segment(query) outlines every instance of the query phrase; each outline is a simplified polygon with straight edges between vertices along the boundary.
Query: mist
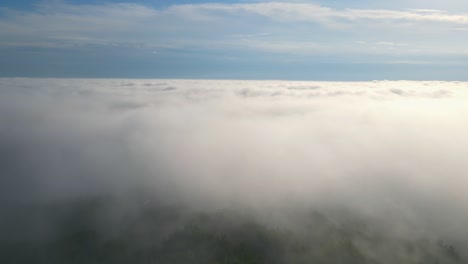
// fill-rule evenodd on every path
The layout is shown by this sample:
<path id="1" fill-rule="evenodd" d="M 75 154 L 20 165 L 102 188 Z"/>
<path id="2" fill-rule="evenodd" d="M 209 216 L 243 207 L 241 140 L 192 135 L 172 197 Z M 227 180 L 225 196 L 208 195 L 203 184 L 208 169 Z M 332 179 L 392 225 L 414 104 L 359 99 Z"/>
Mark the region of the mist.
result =
<path id="1" fill-rule="evenodd" d="M 319 213 L 331 225 L 337 228 L 345 227 L 357 219 L 390 241 L 432 241 L 430 248 L 449 243 L 459 251 L 455 260 L 443 257 L 438 260 L 444 263 L 463 263 L 463 254 L 468 248 L 467 176 L 468 136 L 468 83 L 456 82 L 374 81 L 370 82 L 218 81 L 212 80 L 39 79 L 0 78 L 0 205 L 4 216 L 0 226 L 5 241 L 52 240 L 58 233 L 58 220 L 78 202 L 96 199 L 107 205 L 92 215 L 99 219 L 99 232 L 111 237 L 131 221 L 141 222 L 141 228 L 151 226 L 144 220 L 138 220 L 144 208 L 176 208 L 173 219 L 160 224 L 151 239 L 162 241 L 190 219 L 192 214 L 203 212 L 226 224 L 202 224 L 214 230 L 229 230 L 228 235 L 241 233 L 232 222 L 252 221 L 268 228 L 304 233 L 310 221 L 307 217 Z M 390 263 L 392 252 L 403 254 L 393 243 L 390 247 L 373 248 L 370 242 L 351 238 L 353 245 L 380 263 Z M 285 253 L 280 258 L 286 263 L 301 263 Z M 30 209 L 52 204 L 61 210 Z M 147 232 L 144 238 L 132 237 L 131 241 L 149 240 Z M 168 257 L 167 263 L 185 263 Z"/>

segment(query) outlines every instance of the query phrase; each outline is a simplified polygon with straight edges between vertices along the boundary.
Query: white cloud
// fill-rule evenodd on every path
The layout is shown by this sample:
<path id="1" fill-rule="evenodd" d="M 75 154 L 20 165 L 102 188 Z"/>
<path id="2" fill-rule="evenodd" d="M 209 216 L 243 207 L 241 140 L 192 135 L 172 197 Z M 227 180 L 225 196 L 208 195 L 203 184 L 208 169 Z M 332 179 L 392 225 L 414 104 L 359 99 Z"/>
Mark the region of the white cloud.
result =
<path id="1" fill-rule="evenodd" d="M 252 49 L 266 53 L 293 54 L 315 54 L 319 52 L 333 54 L 371 54 L 376 52 L 392 54 L 386 49 L 374 50 L 347 44 L 359 41 L 372 43 L 381 42 L 407 43 L 411 48 L 404 46 L 394 46 L 401 54 L 413 54 L 415 50 L 422 50 L 427 54 L 461 53 L 466 49 L 452 40 L 459 37 L 453 28 L 461 28 L 468 23 L 468 15 L 434 10 L 412 9 L 396 10 L 374 9 L 335 9 L 317 4 L 303 3 L 271 2 L 228 4 L 215 3 L 207 4 L 173 5 L 165 9 L 161 9 L 135 4 L 74 5 L 60 2 L 56 3 L 45 2 L 33 11 L 5 11 L 0 21 L 0 46 L 29 46 L 65 48 L 79 48 L 87 45 L 110 46 L 133 48 L 162 52 L 166 49 L 176 49 L 230 51 L 241 52 Z"/>
<path id="2" fill-rule="evenodd" d="M 200 200 L 205 204 L 255 206 L 290 206 L 296 204 L 315 206 L 322 203 L 341 206 L 369 213 L 375 217 L 399 216 L 399 222 L 409 214 L 419 228 L 466 240 L 466 229 L 460 229 L 468 220 L 465 208 L 468 202 L 466 170 L 467 142 L 463 140 L 468 132 L 465 120 L 468 113 L 468 84 L 459 82 L 335 82 L 156 80 L 142 80 L 0 79 L 0 124 L 6 124 L 0 128 L 1 198 L 25 199 L 63 197 L 126 189 L 143 185 L 159 195 L 183 199 L 195 204 Z"/>
<path id="3" fill-rule="evenodd" d="M 423 9 L 412 9 L 404 11 L 369 9 L 351 9 L 339 10 L 314 4 L 304 3 L 264 2 L 262 3 L 236 4 L 211 4 L 183 5 L 175 6 L 169 10 L 175 13 L 194 14 L 205 14 L 207 17 L 221 13 L 225 13 L 237 15 L 242 15 L 243 12 L 251 13 L 267 17 L 274 20 L 293 21 L 307 21 L 325 23 L 342 23 L 338 20 L 343 19 L 351 21 L 366 20 L 373 20 L 377 22 L 381 21 L 392 20 L 396 22 L 414 21 L 415 22 L 443 22 L 459 24 L 468 24 L 468 15 L 451 14 L 437 10 Z"/>

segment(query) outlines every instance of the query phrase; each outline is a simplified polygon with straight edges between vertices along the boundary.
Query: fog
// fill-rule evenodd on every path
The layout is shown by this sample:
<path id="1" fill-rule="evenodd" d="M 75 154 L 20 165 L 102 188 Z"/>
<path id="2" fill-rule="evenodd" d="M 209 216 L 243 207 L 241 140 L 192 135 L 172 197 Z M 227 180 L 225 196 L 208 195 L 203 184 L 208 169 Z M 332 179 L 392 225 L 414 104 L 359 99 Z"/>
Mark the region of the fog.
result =
<path id="1" fill-rule="evenodd" d="M 21 218 L 17 212 L 34 204 L 65 204 L 93 197 L 112 197 L 109 219 L 152 203 L 178 205 L 189 211 L 218 212 L 224 210 L 234 210 L 253 217 L 262 224 L 301 229 L 303 220 L 300 215 L 308 210 L 324 212 L 338 222 L 340 212 L 349 212 L 374 224 L 386 232 L 387 236 L 409 239 L 428 239 L 448 241 L 464 251 L 468 248 L 468 179 L 467 175 L 468 139 L 468 82 L 424 82 L 402 81 L 346 82 L 243 81 L 189 80 L 61 79 L 0 79 L 0 205 L 6 220 L 0 221 L 0 230 L 11 239 L 25 232 L 13 219 Z M 28 217 L 24 222 L 28 231 L 27 239 L 47 237 L 54 229 L 54 224 L 47 224 L 47 214 L 41 214 L 41 223 L 34 233 L 29 231 L 38 218 Z"/>

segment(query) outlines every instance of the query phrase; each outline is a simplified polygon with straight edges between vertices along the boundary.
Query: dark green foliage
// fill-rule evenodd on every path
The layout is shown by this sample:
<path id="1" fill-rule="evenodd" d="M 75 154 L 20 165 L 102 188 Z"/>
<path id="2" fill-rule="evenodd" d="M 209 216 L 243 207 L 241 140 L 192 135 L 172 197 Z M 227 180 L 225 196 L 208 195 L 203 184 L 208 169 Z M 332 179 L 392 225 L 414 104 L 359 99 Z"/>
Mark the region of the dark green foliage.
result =
<path id="1" fill-rule="evenodd" d="M 49 215 L 54 227 L 50 229 L 51 235 L 43 238 L 34 236 L 12 239 L 12 236 L 0 238 L 0 263 L 5 264 L 38 263 L 84 263 L 88 264 L 123 263 L 193 264 L 273 264 L 292 263 L 296 264 L 317 263 L 345 264 L 410 263 L 445 263 L 449 264 L 466 263 L 461 252 L 453 245 L 442 241 L 436 242 L 427 239 L 401 240 L 387 236 L 384 230 L 372 229 L 362 220 L 351 221 L 345 217 L 331 219 L 327 215 L 316 212 L 304 216 L 299 225 L 276 227 L 265 225 L 251 217 L 233 212 L 213 213 L 196 213 L 174 207 L 158 205 L 147 206 L 140 202 L 131 204 L 132 209 L 117 213 L 109 205 L 110 201 L 99 199 L 43 208 L 45 215 Z"/>
<path id="2" fill-rule="evenodd" d="M 267 229 L 267 228 L 254 223 L 243 223 L 234 225 L 225 223 L 213 222 L 221 219 L 204 216 L 200 219 L 193 220 L 182 228 L 174 232 L 165 240 L 160 249 L 160 263 L 199 263 L 242 264 L 279 263 L 281 248 L 277 237 L 274 236 L 274 232 Z"/>

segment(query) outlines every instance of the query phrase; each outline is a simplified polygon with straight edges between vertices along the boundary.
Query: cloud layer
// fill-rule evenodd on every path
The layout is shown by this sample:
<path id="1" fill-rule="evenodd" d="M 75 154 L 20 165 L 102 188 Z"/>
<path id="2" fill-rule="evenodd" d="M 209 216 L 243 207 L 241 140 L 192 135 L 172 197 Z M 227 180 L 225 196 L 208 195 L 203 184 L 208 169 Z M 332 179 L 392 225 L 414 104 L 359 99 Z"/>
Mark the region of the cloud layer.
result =
<path id="1" fill-rule="evenodd" d="M 301 207 L 324 208 L 345 208 L 390 223 L 403 235 L 409 227 L 413 232 L 433 233 L 462 241 L 466 234 L 463 227 L 468 218 L 464 209 L 468 201 L 466 169 L 467 143 L 465 139 L 468 129 L 465 120 L 468 113 L 468 84 L 457 82 L 367 82 L 345 83 L 321 82 L 168 80 L 144 80 L 0 79 L 0 153 L 1 185 L 0 200 L 3 205 L 63 200 L 144 189 L 162 200 L 182 202 L 198 208 L 223 208 L 231 206 L 261 210 Z"/>

